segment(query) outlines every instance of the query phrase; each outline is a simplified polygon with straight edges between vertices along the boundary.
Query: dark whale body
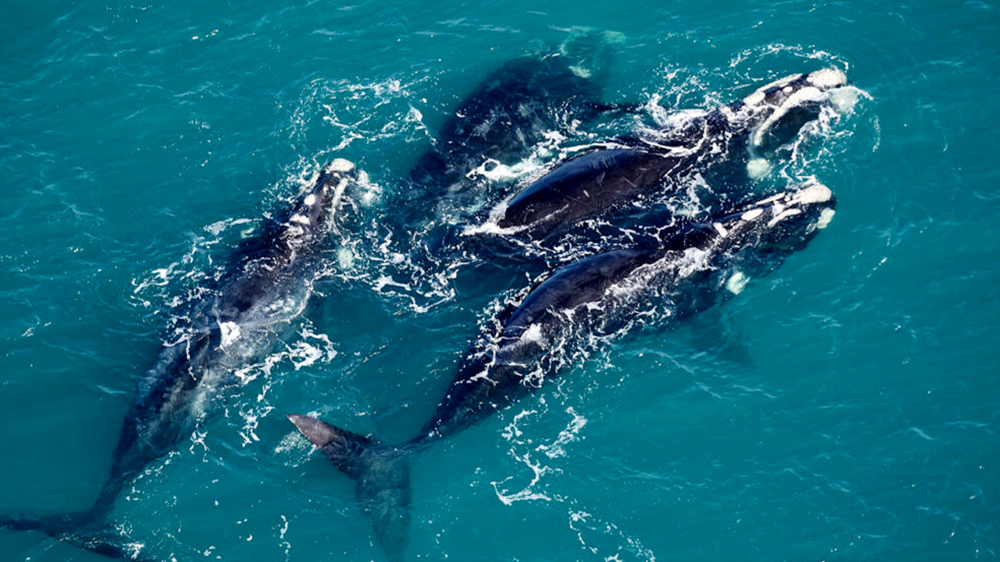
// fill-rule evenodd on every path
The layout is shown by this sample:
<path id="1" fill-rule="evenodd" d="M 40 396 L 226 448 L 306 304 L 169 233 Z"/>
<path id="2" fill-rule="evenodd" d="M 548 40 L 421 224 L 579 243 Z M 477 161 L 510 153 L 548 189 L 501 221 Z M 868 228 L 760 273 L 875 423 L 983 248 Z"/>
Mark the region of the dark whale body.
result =
<path id="1" fill-rule="evenodd" d="M 232 372 L 269 350 L 277 336 L 276 326 L 297 317 L 311 291 L 310 273 L 315 252 L 323 246 L 328 225 L 344 191 L 354 177 L 353 163 L 337 159 L 322 171 L 310 189 L 286 212 L 265 222 L 256 236 L 242 243 L 232 255 L 224 275 L 211 287 L 207 298 L 197 303 L 188 315 L 189 322 L 181 328 L 174 341 L 165 344 L 156 361 L 140 383 L 123 424 L 108 477 L 92 507 L 86 511 L 39 518 L 7 518 L 0 520 L 1 528 L 39 531 L 102 555 L 125 560 L 140 560 L 120 546 L 114 532 L 102 527 L 123 487 L 150 463 L 178 445 L 204 414 L 200 406 L 219 397 L 232 382 Z"/>
<path id="2" fill-rule="evenodd" d="M 612 336 L 627 334 L 639 314 L 661 324 L 699 311 L 741 290 L 746 279 L 770 273 L 791 253 L 804 247 L 832 218 L 835 202 L 829 189 L 819 184 L 810 184 L 735 209 L 709 222 L 690 222 L 670 228 L 631 247 L 596 254 L 561 267 L 525 295 L 519 303 L 508 308 L 473 345 L 434 413 L 415 438 L 396 447 L 344 430 L 308 416 L 288 415 L 297 428 L 342 471 L 356 480 L 359 502 L 372 522 L 378 540 L 392 560 L 401 560 L 406 546 L 410 504 L 409 461 L 411 454 L 430 444 L 468 428 L 537 390 L 543 382 L 591 351 L 591 335 Z"/>
<path id="3" fill-rule="evenodd" d="M 413 182 L 432 190 L 459 182 L 471 171 L 489 161 L 506 164 L 522 160 L 550 133 L 569 134 L 579 122 L 591 119 L 605 111 L 623 108 L 601 102 L 611 63 L 612 47 L 604 33 L 591 32 L 568 39 L 556 50 L 540 56 L 527 56 L 509 61 L 484 77 L 447 117 L 437 131 L 435 146 L 421 157 L 409 174 Z"/>
<path id="4" fill-rule="evenodd" d="M 552 171 L 515 194 L 493 212 L 497 227 L 504 233 L 539 240 L 556 235 L 586 218 L 606 214 L 647 197 L 668 198 L 680 192 L 693 177 L 719 165 L 747 164 L 748 158 L 795 136 L 803 124 L 816 117 L 829 92 L 846 85 L 846 77 L 837 69 L 824 69 L 813 73 L 792 75 L 762 87 L 744 99 L 708 112 L 689 112 L 677 125 L 663 133 L 663 138 L 649 140 L 629 138 L 610 143 L 607 147 L 582 154 L 555 167 Z"/>

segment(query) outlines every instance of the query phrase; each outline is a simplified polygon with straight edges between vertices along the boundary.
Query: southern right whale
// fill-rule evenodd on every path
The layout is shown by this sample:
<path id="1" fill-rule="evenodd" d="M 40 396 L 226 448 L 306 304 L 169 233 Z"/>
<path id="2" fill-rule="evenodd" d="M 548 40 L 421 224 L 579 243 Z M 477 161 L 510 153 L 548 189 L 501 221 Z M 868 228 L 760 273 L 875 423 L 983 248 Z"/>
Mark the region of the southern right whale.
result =
<path id="1" fill-rule="evenodd" d="M 114 453 L 109 474 L 92 506 L 88 510 L 41 517 L 8 517 L 0 519 L 0 528 L 41 532 L 99 554 L 122 560 L 142 559 L 121 545 L 121 537 L 104 523 L 124 486 L 142 471 L 144 467 L 176 446 L 205 414 L 204 407 L 219 398 L 234 381 L 233 373 L 270 349 L 280 334 L 279 328 L 301 313 L 311 292 L 318 251 L 323 245 L 346 188 L 357 178 L 353 163 L 337 158 L 320 172 L 311 186 L 290 209 L 264 222 L 257 235 L 244 241 L 232 255 L 222 277 L 207 291 L 208 296 L 195 304 L 172 340 L 164 344 L 157 360 L 142 379 L 124 421 Z"/>
<path id="2" fill-rule="evenodd" d="M 847 85 L 846 77 L 839 69 L 827 68 L 807 74 L 795 74 L 767 84 L 742 99 L 711 111 L 690 111 L 678 115 L 675 123 L 661 134 L 662 138 L 623 138 L 564 162 L 493 209 L 487 225 L 470 229 L 471 234 L 481 232 L 540 240 L 563 231 L 582 220 L 623 208 L 625 213 L 645 198 L 662 201 L 676 194 L 695 176 L 718 164 L 742 163 L 755 173 L 754 167 L 768 166 L 760 155 L 795 136 L 803 124 L 819 115 L 822 105 L 830 100 L 831 93 Z"/>
<path id="3" fill-rule="evenodd" d="M 625 335 L 639 324 L 659 326 L 702 310 L 741 291 L 749 278 L 765 275 L 780 265 L 788 255 L 804 247 L 833 218 L 835 203 L 831 190 L 818 183 L 812 182 L 732 210 L 707 222 L 689 222 L 668 227 L 631 247 L 596 254 L 563 266 L 499 315 L 473 344 L 435 411 L 416 437 L 396 446 L 341 429 L 308 415 L 288 415 L 289 419 L 337 468 L 355 480 L 360 505 L 373 525 L 375 536 L 391 560 L 401 560 L 406 548 L 410 498 L 409 464 L 411 455 L 436 441 L 462 431 L 537 390 L 547 380 L 584 357 L 608 337 Z"/>
<path id="4" fill-rule="evenodd" d="M 489 162 L 511 165 L 527 156 L 548 136 L 555 134 L 568 135 L 582 123 L 606 111 L 628 109 L 624 106 L 604 104 L 601 99 L 608 78 L 616 35 L 608 32 L 589 31 L 574 34 L 555 49 L 540 55 L 531 55 L 508 61 L 481 79 L 472 91 L 449 114 L 438 129 L 433 147 L 423 154 L 410 172 L 410 177 L 418 186 L 435 190 L 460 182 L 472 171 Z"/>

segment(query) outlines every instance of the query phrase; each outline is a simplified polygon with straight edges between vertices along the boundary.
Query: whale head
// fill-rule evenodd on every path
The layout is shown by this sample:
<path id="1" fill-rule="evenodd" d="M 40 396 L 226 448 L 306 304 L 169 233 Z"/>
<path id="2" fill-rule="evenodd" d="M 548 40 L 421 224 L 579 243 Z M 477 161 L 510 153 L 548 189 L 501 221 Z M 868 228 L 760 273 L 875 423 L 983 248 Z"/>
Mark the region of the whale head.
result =
<path id="1" fill-rule="evenodd" d="M 712 226 L 720 236 L 717 240 L 717 246 L 739 262 L 743 257 L 762 258 L 766 261 L 779 261 L 786 256 L 805 247 L 820 231 L 827 227 L 835 214 L 836 200 L 831 190 L 819 182 L 809 181 L 784 192 L 756 201 L 742 207 L 734 212 L 713 221 Z"/>
<path id="2" fill-rule="evenodd" d="M 322 230 L 338 207 L 344 191 L 355 171 L 355 165 L 350 161 L 338 158 L 334 160 L 322 170 L 310 190 L 297 201 L 287 218 L 286 237 L 290 242 L 311 237 Z"/>
<path id="3" fill-rule="evenodd" d="M 847 86 L 847 76 L 837 68 L 826 68 L 807 74 L 794 74 L 767 84 L 741 100 L 722 109 L 733 129 L 746 132 L 749 136 L 749 143 L 752 151 L 762 150 L 766 151 L 790 141 L 806 123 L 818 117 L 824 105 L 833 105 L 833 94 Z"/>

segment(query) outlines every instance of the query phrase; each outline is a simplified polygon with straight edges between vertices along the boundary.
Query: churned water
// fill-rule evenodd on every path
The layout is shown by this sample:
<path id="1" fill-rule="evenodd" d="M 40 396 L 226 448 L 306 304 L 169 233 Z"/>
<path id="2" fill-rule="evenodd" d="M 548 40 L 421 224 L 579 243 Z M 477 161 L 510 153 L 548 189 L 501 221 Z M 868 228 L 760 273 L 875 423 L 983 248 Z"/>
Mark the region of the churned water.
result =
<path id="1" fill-rule="evenodd" d="M 7 0 L 0 23 L 0 169 L 3 177 L 0 238 L 0 516 L 37 517 L 87 509 L 105 480 L 118 434 L 137 384 L 202 285 L 265 214 L 288 203 L 320 165 L 338 156 L 354 161 L 370 176 L 363 192 L 353 194 L 364 222 L 331 233 L 326 274 L 277 347 L 236 374 L 234 389 L 219 393 L 188 437 L 126 486 L 109 520 L 119 542 L 154 560 L 385 560 L 348 480 L 298 435 L 284 414 L 305 413 L 389 441 L 407 439 L 426 421 L 483 322 L 536 277 L 481 278 L 473 264 L 441 261 L 405 276 L 376 273 L 395 254 L 375 244 L 414 199 L 405 180 L 449 114 L 490 73 L 512 59 L 556 53 L 581 35 L 599 33 L 613 50 L 601 101 L 642 106 L 636 113 L 554 135 L 518 168 L 496 173 L 499 193 L 544 171 L 560 147 L 657 127 L 676 110 L 710 108 L 741 98 L 769 80 L 832 66 L 846 72 L 858 98 L 771 174 L 772 180 L 815 177 L 839 197 L 836 218 L 807 248 L 718 308 L 684 322 L 642 330 L 607 345 L 524 400 L 414 458 L 408 560 L 649 561 L 997 560 L 1000 556 L 1000 149 L 993 132 L 1000 121 L 1000 6 L 995 2 L 548 2 L 71 2 Z M 92 561 L 105 559 L 42 534 L 0 530 L 2 561 Z"/>

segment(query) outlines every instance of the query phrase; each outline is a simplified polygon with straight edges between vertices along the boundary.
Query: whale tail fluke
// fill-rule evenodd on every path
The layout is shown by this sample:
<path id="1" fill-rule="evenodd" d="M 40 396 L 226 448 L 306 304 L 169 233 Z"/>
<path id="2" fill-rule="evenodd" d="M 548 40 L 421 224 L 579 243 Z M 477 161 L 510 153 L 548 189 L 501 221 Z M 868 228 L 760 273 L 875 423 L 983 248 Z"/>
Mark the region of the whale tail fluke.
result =
<path id="1" fill-rule="evenodd" d="M 370 438 L 346 431 L 309 416 L 292 414 L 287 417 L 309 441 L 313 443 L 340 470 L 355 480 L 357 497 L 363 509 L 373 526 L 376 538 L 392 562 L 401 560 L 407 544 L 410 515 L 409 510 L 411 499 L 409 459 L 410 448 L 390 446 Z"/>

